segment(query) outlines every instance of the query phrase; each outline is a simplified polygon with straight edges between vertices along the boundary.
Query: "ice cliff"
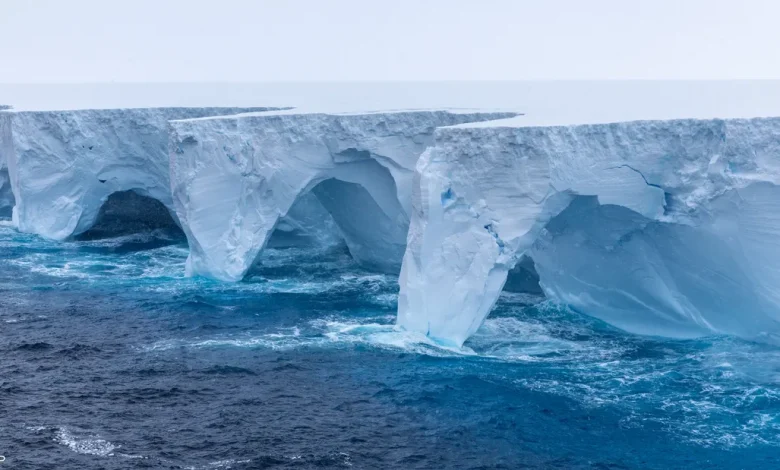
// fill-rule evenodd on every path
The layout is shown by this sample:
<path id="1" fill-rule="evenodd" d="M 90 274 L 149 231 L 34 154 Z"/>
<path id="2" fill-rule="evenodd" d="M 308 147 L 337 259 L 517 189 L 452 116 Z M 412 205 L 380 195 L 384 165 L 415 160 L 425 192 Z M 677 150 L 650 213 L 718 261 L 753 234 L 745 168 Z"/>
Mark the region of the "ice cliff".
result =
<path id="1" fill-rule="evenodd" d="M 411 224 L 400 279 L 398 325 L 459 346 L 478 329 L 497 300 L 510 270 L 524 254 L 532 259 L 546 297 L 635 333 L 683 337 L 722 332 L 749 338 L 777 341 L 780 313 L 780 118 L 754 119 L 643 121 L 609 124 L 540 127 L 492 126 L 458 126 L 435 131 L 435 144 L 423 154 L 417 165 Z"/>
<path id="2" fill-rule="evenodd" d="M 146 225 L 164 218 L 182 228 L 190 246 L 186 272 L 228 281 L 241 280 L 267 245 L 282 246 L 304 242 L 326 247 L 344 241 L 355 260 L 370 269 L 401 273 L 397 325 L 458 346 L 479 328 L 499 297 L 510 273 L 516 273 L 514 288 L 540 290 L 549 298 L 631 332 L 684 338 L 721 332 L 764 341 L 780 340 L 780 118 L 645 121 L 561 126 L 529 126 L 507 118 L 516 113 L 431 111 L 334 114 L 248 108 L 147 108 L 67 111 L 0 111 L 0 217 L 10 214 L 19 230 L 59 240 L 79 235 L 100 236 L 110 224 L 88 233 L 101 213 L 128 213 Z M 151 198 L 162 203 L 156 207 L 145 206 Z"/>
<path id="3" fill-rule="evenodd" d="M 19 230 L 59 240 L 84 232 L 93 225 L 101 207 L 110 195 L 116 192 L 130 190 L 158 200 L 168 208 L 172 208 L 169 178 L 168 147 L 168 120 L 263 110 L 268 108 L 143 108 L 127 109 L 52 111 L 0 111 L 0 212 L 14 201 L 7 189 L 9 185 L 15 197 L 13 219 Z"/>
<path id="4" fill-rule="evenodd" d="M 327 114 L 283 112 L 172 121 L 170 145 L 171 179 L 175 211 L 190 244 L 187 272 L 229 281 L 240 280 L 255 261 L 279 223 L 296 201 L 312 192 L 330 214 L 342 234 L 353 257 L 364 266 L 381 271 L 398 272 L 405 248 L 411 207 L 414 167 L 420 155 L 431 143 L 435 127 L 514 116 L 516 113 L 466 113 L 442 111 L 410 111 L 360 114 Z"/>

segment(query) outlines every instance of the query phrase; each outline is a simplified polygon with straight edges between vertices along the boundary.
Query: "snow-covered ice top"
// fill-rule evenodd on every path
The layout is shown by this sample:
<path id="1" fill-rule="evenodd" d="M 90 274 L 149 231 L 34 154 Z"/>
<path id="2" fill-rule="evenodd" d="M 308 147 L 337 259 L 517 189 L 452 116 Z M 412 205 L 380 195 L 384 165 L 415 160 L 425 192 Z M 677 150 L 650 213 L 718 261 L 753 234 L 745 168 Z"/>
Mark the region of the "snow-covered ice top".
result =
<path id="1" fill-rule="evenodd" d="M 286 215 L 296 200 L 311 190 L 332 216 L 344 236 L 351 253 L 361 264 L 383 271 L 398 271 L 404 250 L 411 207 L 414 167 L 420 155 L 431 142 L 436 127 L 474 121 L 509 117 L 516 113 L 470 113 L 438 110 L 331 114 L 287 111 L 171 121 L 170 157 L 174 207 L 189 241 L 190 253 L 187 265 L 188 273 L 235 281 L 243 277 L 268 241 L 280 218 Z"/>
<path id="2" fill-rule="evenodd" d="M 640 121 L 609 124 L 534 127 L 494 122 L 488 126 L 468 125 L 437 129 L 434 144 L 419 160 L 410 231 L 400 279 L 399 325 L 447 342 L 462 344 L 481 324 L 496 301 L 512 266 L 523 253 L 532 257 L 546 296 L 633 332 L 683 337 L 721 331 L 751 338 L 776 338 L 780 327 L 780 118 L 753 119 Z"/>

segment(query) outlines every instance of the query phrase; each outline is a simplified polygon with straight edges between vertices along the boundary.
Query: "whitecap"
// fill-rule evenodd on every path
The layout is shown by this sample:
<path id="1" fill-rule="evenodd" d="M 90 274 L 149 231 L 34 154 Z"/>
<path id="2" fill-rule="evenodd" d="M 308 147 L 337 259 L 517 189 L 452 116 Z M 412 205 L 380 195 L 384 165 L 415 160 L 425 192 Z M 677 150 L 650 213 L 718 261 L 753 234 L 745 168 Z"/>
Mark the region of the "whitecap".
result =
<path id="1" fill-rule="evenodd" d="M 108 441 L 97 436 L 81 437 L 74 434 L 68 429 L 64 427 L 59 427 L 55 434 L 54 441 L 69 448 L 72 451 L 79 454 L 92 455 L 104 457 L 114 455 L 114 451 L 120 447 Z"/>
<path id="2" fill-rule="evenodd" d="M 252 461 L 249 459 L 239 460 L 233 459 L 224 459 L 226 460 L 221 460 L 208 463 L 205 468 L 220 469 L 229 469 L 233 467 L 233 465 L 240 464 L 244 464 Z"/>
<path id="3" fill-rule="evenodd" d="M 394 324 L 395 315 L 385 314 L 357 319 L 338 317 L 315 319 L 302 326 L 275 329 L 271 331 L 227 336 L 203 337 L 187 340 L 175 339 L 161 340 L 141 349 L 148 352 L 158 352 L 178 348 L 215 348 L 219 347 L 260 348 L 283 350 L 307 347 L 340 347 L 359 344 L 385 349 L 438 357 L 463 356 L 522 362 L 544 360 L 569 361 L 581 360 L 585 357 L 593 357 L 605 360 L 613 357 L 599 344 L 583 344 L 558 338 L 544 324 L 519 320 L 513 317 L 488 319 L 482 329 L 462 347 L 443 344 L 423 334 L 404 330 Z"/>

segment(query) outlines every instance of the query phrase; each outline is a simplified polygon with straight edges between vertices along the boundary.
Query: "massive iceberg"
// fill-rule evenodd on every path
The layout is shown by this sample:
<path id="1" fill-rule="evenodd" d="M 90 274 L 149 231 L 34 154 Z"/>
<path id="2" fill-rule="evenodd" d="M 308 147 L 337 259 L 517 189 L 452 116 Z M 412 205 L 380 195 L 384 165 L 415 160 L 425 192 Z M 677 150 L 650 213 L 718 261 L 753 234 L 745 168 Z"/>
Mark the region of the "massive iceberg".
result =
<path id="1" fill-rule="evenodd" d="M 401 273 L 397 325 L 458 346 L 479 328 L 514 272 L 513 288 L 531 290 L 630 332 L 686 338 L 716 332 L 765 341 L 779 341 L 780 318 L 780 118 L 641 121 L 560 126 L 525 126 L 516 113 L 427 111 L 333 114 L 259 108 L 143 108 L 65 111 L 0 111 L 0 217 L 11 213 L 18 229 L 58 240 L 79 236 L 101 236 L 109 225 L 95 225 L 101 215 L 125 212 L 142 224 L 158 223 L 161 217 L 182 228 L 190 246 L 186 272 L 228 281 L 242 280 L 266 245 L 285 246 L 303 242 L 325 247 L 344 242 L 356 261 L 373 270 Z"/>
<path id="2" fill-rule="evenodd" d="M 420 155 L 432 142 L 436 127 L 515 116 L 517 113 L 475 113 L 440 111 L 408 111 L 399 112 L 351 114 L 332 114 L 281 112 L 171 121 L 170 154 L 171 182 L 175 212 L 188 238 L 190 253 L 186 268 L 188 273 L 229 281 L 242 279 L 268 242 L 271 235 L 296 201 L 312 192 L 333 218 L 345 240 L 352 256 L 363 265 L 375 270 L 398 272 L 406 245 L 415 164 Z"/>
<path id="3" fill-rule="evenodd" d="M 721 332 L 759 340 L 776 341 L 780 322 L 780 118 L 644 121 L 605 124 L 539 127 L 494 123 L 436 129 L 434 145 L 425 152 L 417 163 L 411 222 L 400 280 L 398 325 L 459 346 L 478 329 L 498 299 L 510 271 L 523 256 L 531 258 L 546 297 L 631 332 L 684 338 Z"/>
<path id="4" fill-rule="evenodd" d="M 155 199 L 172 209 L 169 178 L 168 147 L 168 120 L 265 110 L 269 108 L 140 108 L 134 109 L 72 110 L 66 111 L 0 111 L 0 210 L 14 204 L 13 219 L 19 230 L 58 240 L 85 232 L 94 224 L 101 207 L 112 193 L 130 190 Z M 13 196 L 6 190 L 10 186 Z"/>

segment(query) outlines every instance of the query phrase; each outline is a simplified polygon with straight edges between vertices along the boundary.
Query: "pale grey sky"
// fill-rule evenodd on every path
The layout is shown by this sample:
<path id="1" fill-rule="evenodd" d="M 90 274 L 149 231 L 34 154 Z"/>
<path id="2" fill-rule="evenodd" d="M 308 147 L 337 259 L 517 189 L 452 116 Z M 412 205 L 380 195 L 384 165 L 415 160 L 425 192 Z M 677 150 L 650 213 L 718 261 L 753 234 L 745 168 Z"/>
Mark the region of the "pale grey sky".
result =
<path id="1" fill-rule="evenodd" d="M 401 80 L 655 79 L 780 78 L 780 1 L 769 0 L 373 0 L 0 0 L 0 83 L 67 82 Z"/>

